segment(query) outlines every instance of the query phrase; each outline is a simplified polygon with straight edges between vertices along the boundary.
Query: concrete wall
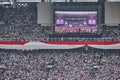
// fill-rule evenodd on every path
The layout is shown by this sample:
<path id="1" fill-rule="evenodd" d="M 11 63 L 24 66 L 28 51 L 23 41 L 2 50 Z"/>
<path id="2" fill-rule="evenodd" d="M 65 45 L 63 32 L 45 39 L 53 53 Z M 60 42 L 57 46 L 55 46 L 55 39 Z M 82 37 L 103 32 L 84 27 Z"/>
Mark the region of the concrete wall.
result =
<path id="1" fill-rule="evenodd" d="M 38 17 L 38 23 L 40 24 L 44 24 L 42 25 L 46 24 L 45 25 L 47 24 L 48 25 L 53 23 L 53 18 L 54 14 L 53 11 L 53 7 L 52 3 L 46 2 L 45 3 L 43 2 L 39 3 L 38 2 L 37 8 L 38 6 L 38 13 L 37 11 Z"/>
<path id="2" fill-rule="evenodd" d="M 108 2 L 110 3 L 105 3 L 105 23 L 108 24 L 113 24 L 111 23 L 115 24 L 119 24 L 118 23 L 120 24 L 120 2 L 112 3 Z"/>

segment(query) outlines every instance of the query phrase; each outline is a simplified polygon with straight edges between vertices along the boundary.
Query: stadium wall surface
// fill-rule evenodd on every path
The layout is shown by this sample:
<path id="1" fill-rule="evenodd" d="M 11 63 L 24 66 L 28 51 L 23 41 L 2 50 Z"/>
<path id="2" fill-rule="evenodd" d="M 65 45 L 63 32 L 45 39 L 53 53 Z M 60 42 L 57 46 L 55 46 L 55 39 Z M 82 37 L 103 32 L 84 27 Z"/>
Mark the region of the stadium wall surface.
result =
<path id="1" fill-rule="evenodd" d="M 107 2 L 109 3 L 105 3 L 105 24 L 120 24 L 120 2 Z"/>

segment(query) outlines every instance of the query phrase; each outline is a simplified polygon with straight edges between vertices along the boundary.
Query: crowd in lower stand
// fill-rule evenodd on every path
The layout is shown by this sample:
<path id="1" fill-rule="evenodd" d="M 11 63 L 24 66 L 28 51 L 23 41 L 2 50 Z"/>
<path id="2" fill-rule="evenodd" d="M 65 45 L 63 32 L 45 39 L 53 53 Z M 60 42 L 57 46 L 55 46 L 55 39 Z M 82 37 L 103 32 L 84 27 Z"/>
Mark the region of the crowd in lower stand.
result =
<path id="1" fill-rule="evenodd" d="M 0 69 L 1 69 L 0 80 L 120 80 L 120 50 L 98 50 L 94 49 L 90 50 L 87 51 L 83 49 L 78 49 L 80 50 L 39 50 L 31 51 L 13 50 L 1 50 L 0 53 L 0 64 L 1 62 Z"/>

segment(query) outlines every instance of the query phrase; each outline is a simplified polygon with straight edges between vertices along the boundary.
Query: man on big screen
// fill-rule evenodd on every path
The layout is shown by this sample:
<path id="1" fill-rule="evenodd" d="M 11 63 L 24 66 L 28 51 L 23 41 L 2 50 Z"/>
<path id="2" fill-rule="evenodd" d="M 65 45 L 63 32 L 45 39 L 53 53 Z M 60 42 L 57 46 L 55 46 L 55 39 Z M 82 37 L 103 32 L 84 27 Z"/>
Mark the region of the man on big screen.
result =
<path id="1" fill-rule="evenodd" d="M 88 21 L 88 25 L 92 25 L 90 26 L 95 25 L 96 25 L 96 21 L 94 17 L 94 15 L 90 15 L 89 19 L 90 18 Z"/>
<path id="2" fill-rule="evenodd" d="M 63 17 L 59 15 L 57 20 L 56 21 L 56 25 L 64 25 L 65 23 L 65 21 L 61 18 Z"/>

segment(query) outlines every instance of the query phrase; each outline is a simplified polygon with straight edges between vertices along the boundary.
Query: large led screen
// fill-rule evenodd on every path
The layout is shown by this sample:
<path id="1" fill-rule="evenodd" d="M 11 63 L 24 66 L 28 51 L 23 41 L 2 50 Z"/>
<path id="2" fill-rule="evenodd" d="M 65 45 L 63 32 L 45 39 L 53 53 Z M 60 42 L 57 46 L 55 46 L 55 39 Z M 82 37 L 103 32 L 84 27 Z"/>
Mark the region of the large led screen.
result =
<path id="1" fill-rule="evenodd" d="M 96 33 L 97 29 L 97 11 L 55 11 L 55 22 L 54 20 L 55 24 L 55 32 L 60 33 Z"/>

